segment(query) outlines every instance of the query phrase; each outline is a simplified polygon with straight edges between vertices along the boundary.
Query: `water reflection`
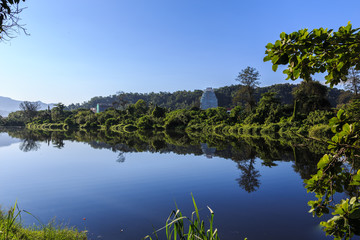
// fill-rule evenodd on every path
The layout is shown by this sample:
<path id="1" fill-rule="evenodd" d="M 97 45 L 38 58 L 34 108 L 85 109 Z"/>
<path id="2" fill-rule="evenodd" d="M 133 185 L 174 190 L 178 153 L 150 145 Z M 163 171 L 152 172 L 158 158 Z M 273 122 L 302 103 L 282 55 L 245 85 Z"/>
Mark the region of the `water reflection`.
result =
<path id="1" fill-rule="evenodd" d="M 311 173 L 316 171 L 317 152 L 322 146 L 296 139 L 283 139 L 254 137 L 238 138 L 225 138 L 218 136 L 201 136 L 194 134 L 157 132 L 128 133 L 118 134 L 107 132 L 34 132 L 26 131 L 7 131 L 10 136 L 21 139 L 22 150 L 35 149 L 34 144 L 40 144 L 42 149 L 36 153 L 25 154 L 13 149 L 1 148 L 8 156 L 2 162 L 2 196 L 6 195 L 10 202 L 17 197 L 33 204 L 26 207 L 45 219 L 55 215 L 72 221 L 71 225 L 83 226 L 83 217 L 86 217 L 89 231 L 104 236 L 104 239 L 139 239 L 152 231 L 151 226 L 161 227 L 173 206 L 174 198 L 185 211 L 191 211 L 193 206 L 183 205 L 192 191 L 200 203 L 205 203 L 216 210 L 216 217 L 225 239 L 242 239 L 246 236 L 252 239 L 324 239 L 310 234 L 312 227 L 318 225 L 318 220 L 311 217 L 307 212 L 308 197 L 298 176 L 306 179 Z M 25 179 L 16 177 L 15 187 L 5 181 L 15 174 L 6 169 L 17 169 L 16 166 L 22 166 L 17 174 Z M 125 229 L 124 233 L 115 232 L 114 229 Z M 150 228 L 139 230 L 139 225 Z M 261 225 L 263 231 L 257 231 Z M 291 203 L 284 206 L 284 201 Z M 51 212 L 47 209 L 56 209 Z M 205 158 L 210 155 L 212 159 Z M 296 224 L 291 223 L 296 219 Z"/>
<path id="2" fill-rule="evenodd" d="M 124 152 L 119 152 L 116 162 L 122 163 L 125 162 L 125 156 Z"/>
<path id="3" fill-rule="evenodd" d="M 24 152 L 36 151 L 39 150 L 41 145 L 36 140 L 32 139 L 24 139 L 20 144 L 19 149 Z"/>
<path id="4" fill-rule="evenodd" d="M 260 185 L 259 177 L 261 176 L 258 170 L 256 170 L 254 166 L 255 162 L 255 158 L 251 159 L 239 162 L 238 163 L 238 168 L 241 170 L 242 174 L 240 178 L 236 179 L 240 187 L 249 193 L 253 192 L 259 189 Z"/>
<path id="5" fill-rule="evenodd" d="M 65 145 L 64 141 L 65 137 L 61 132 L 54 132 L 51 134 L 51 138 L 52 144 L 53 146 L 59 149 L 63 148 Z"/>
<path id="6" fill-rule="evenodd" d="M 141 152 L 146 152 L 173 153 L 183 155 L 191 154 L 199 156 L 204 155 L 208 158 L 218 157 L 235 161 L 240 172 L 240 177 L 236 179 L 240 187 L 249 193 L 257 191 L 260 187 L 260 172 L 255 168 L 256 158 L 261 162 L 262 166 L 273 167 L 277 166 L 277 161 L 294 162 L 293 168 L 303 179 L 307 179 L 314 173 L 316 173 L 316 165 L 323 152 L 325 152 L 326 146 L 314 142 L 306 141 L 302 139 L 281 139 L 254 137 L 249 137 L 241 139 L 229 138 L 224 138 L 217 136 L 208 136 L 206 137 L 189 135 L 183 132 L 151 132 L 123 133 L 123 134 L 107 132 L 87 132 L 83 131 L 73 132 L 49 132 L 22 130 L 16 129 L 14 130 L 6 130 L 10 136 L 22 139 L 20 149 L 25 152 L 34 151 L 39 150 L 40 146 L 39 142 L 45 142 L 51 144 L 55 147 L 60 149 L 65 147 L 65 141 L 69 141 L 85 142 L 95 149 L 108 149 L 118 154 L 115 161 L 120 163 L 124 163 L 126 153 Z"/>
<path id="7" fill-rule="evenodd" d="M 215 155 L 216 149 L 217 148 L 211 147 L 213 148 L 209 147 L 208 147 L 207 143 L 201 143 L 201 148 L 204 154 L 207 158 L 211 158 Z"/>

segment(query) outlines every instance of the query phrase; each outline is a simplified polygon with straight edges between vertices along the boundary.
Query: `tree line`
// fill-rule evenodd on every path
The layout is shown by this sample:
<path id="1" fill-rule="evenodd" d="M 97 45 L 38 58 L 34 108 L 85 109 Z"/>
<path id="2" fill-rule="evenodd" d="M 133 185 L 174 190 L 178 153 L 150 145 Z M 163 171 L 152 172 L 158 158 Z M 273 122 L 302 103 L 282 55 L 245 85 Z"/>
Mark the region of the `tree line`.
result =
<path id="1" fill-rule="evenodd" d="M 168 92 L 150 93 L 129 93 L 119 92 L 116 94 L 104 97 L 102 96 L 93 97 L 88 101 L 81 103 L 71 104 L 65 107 L 66 110 L 84 109 L 96 108 L 97 104 L 103 104 L 118 107 L 136 103 L 140 98 L 149 104 L 173 110 L 180 109 L 189 109 L 193 107 L 200 107 L 200 98 L 203 92 L 202 90 L 187 91 L 177 91 L 172 93 Z M 244 89 L 247 89 L 246 85 L 241 84 L 226 86 L 215 89 L 215 94 L 218 100 L 219 107 L 232 108 L 238 105 L 246 105 L 246 91 L 244 94 Z M 284 83 L 286 84 L 275 84 L 271 86 L 263 87 L 255 87 L 252 94 L 253 102 L 258 103 L 263 93 L 270 91 L 276 92 L 278 97 L 283 104 L 292 104 L 293 102 L 292 90 L 298 86 L 295 84 Z M 344 104 L 350 100 L 354 94 L 351 90 L 346 91 L 334 88 L 327 88 L 326 96 L 332 106 L 335 107 L 340 104 Z"/>
<path id="2" fill-rule="evenodd" d="M 210 126 L 222 123 L 226 123 L 230 126 L 235 124 L 250 125 L 286 122 L 284 119 L 292 118 L 292 123 L 300 123 L 313 114 L 311 112 L 319 111 L 326 112 L 321 115 L 331 116 L 332 102 L 336 97 L 329 98 L 329 88 L 316 81 L 311 80 L 298 85 L 284 84 L 277 84 L 269 87 L 259 88 L 252 87 L 253 95 L 245 94 L 241 99 L 238 93 L 244 91 L 242 85 L 223 87 L 216 92 L 219 97 L 219 103 L 229 101 L 224 99 L 229 98 L 234 106 L 230 112 L 224 107 L 200 111 L 198 105 L 192 105 L 179 109 L 172 109 L 141 99 L 132 104 L 128 96 L 135 96 L 134 100 L 143 96 L 155 96 L 160 98 L 166 94 L 127 94 L 122 94 L 111 97 L 103 98 L 103 100 L 114 101 L 106 111 L 96 114 L 87 107 L 70 110 L 62 103 L 56 104 L 54 108 L 38 111 L 39 106 L 35 103 L 25 102 L 20 104 L 21 111 L 10 113 L 8 117 L 0 119 L 0 125 L 7 126 L 24 126 L 28 123 L 43 124 L 65 124 L 70 128 L 99 129 L 103 128 L 108 129 L 112 125 L 126 124 L 141 129 L 170 129 L 203 128 L 204 123 Z M 347 94 L 348 92 L 337 90 L 333 90 L 338 99 L 342 94 Z M 172 97 L 178 99 L 185 96 L 180 92 Z M 92 103 L 101 102 L 98 98 L 94 98 Z M 261 97 L 257 102 L 257 96 L 261 92 Z M 354 97 L 354 94 L 350 94 L 348 98 Z M 200 93 L 196 97 L 199 102 Z M 195 101 L 193 96 L 190 101 Z M 308 119 L 309 123 L 314 121 Z M 197 122 L 202 126 L 197 126 Z M 232 93 L 234 97 L 230 98 Z"/>

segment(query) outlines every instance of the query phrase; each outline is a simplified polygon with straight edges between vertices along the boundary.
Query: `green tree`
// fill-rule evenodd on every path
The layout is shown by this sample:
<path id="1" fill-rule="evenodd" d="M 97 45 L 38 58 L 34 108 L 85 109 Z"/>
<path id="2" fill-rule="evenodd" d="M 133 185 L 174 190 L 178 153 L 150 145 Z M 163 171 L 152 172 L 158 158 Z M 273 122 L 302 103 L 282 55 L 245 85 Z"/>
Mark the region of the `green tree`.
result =
<path id="1" fill-rule="evenodd" d="M 117 91 L 116 99 L 112 102 L 112 106 L 113 105 L 115 109 L 119 109 L 124 110 L 129 102 L 127 99 L 126 95 L 123 91 L 119 91 L 118 93 Z"/>
<path id="2" fill-rule="evenodd" d="M 230 111 L 230 115 L 229 116 L 231 121 L 234 122 L 240 121 L 242 118 L 241 119 L 242 112 L 243 110 L 241 106 L 237 106 L 235 107 Z"/>
<path id="3" fill-rule="evenodd" d="M 8 126 L 24 126 L 27 120 L 24 116 L 24 111 L 14 111 L 16 112 L 11 112 L 5 120 L 5 125 Z"/>
<path id="4" fill-rule="evenodd" d="M 31 102 L 25 101 L 21 103 L 20 102 L 19 108 L 25 113 L 23 113 L 25 118 L 29 121 L 31 122 L 34 117 L 35 117 L 37 112 L 40 107 L 40 106 L 39 102 Z"/>
<path id="5" fill-rule="evenodd" d="M 141 115 L 146 114 L 146 113 L 148 109 L 148 107 L 145 101 L 141 99 L 137 101 L 134 105 L 136 114 L 139 115 Z"/>
<path id="6" fill-rule="evenodd" d="M 164 108 L 162 108 L 156 105 L 152 112 L 152 116 L 156 118 L 161 118 L 165 117 L 166 109 Z"/>
<path id="7" fill-rule="evenodd" d="M 260 123 L 258 124 L 271 123 L 277 122 L 280 120 L 281 114 L 280 100 L 277 97 L 275 92 L 268 92 L 263 94 L 262 93 L 262 97 L 259 102 L 257 108 L 256 106 L 255 112 L 251 113 L 245 120 L 245 123 L 251 124 L 252 123 Z"/>
<path id="8" fill-rule="evenodd" d="M 254 68 L 249 66 L 248 66 L 240 72 L 235 80 L 240 82 L 243 86 L 242 87 L 237 94 L 238 98 L 245 101 L 249 109 L 252 110 L 256 104 L 254 96 L 255 89 L 259 86 L 260 82 L 258 81 L 260 76 L 259 72 Z"/>
<path id="9" fill-rule="evenodd" d="M 136 124 L 139 129 L 146 130 L 152 129 L 153 127 L 154 122 L 152 120 L 150 116 L 146 115 L 145 115 L 141 117 L 137 120 Z"/>
<path id="10" fill-rule="evenodd" d="M 359 28 L 353 29 L 351 23 L 344 27 L 340 27 L 336 33 L 333 29 L 327 29 L 321 28 L 310 31 L 303 29 L 290 34 L 280 33 L 280 40 L 276 40 L 276 42 L 267 44 L 265 54 L 264 61 L 272 61 L 272 70 L 276 71 L 279 65 L 287 65 L 287 69 L 282 72 L 287 75 L 287 79 L 295 80 L 299 78 L 307 80 L 312 78 L 311 76 L 317 73 L 328 73 L 325 77 L 326 83 L 331 85 L 331 87 L 347 80 L 347 76 L 351 67 L 355 67 L 356 70 L 360 70 L 359 51 L 360 53 L 360 37 Z"/>
<path id="11" fill-rule="evenodd" d="M 334 217 L 321 223 L 326 233 L 335 236 L 335 239 L 350 239 L 355 234 L 360 235 L 360 203 L 359 199 L 360 173 L 359 167 L 360 157 L 360 123 L 353 116 L 351 112 L 340 109 L 335 117 L 331 119 L 329 124 L 334 135 L 329 143 L 330 153 L 324 155 L 317 164 L 318 172 L 309 179 L 305 180 L 307 191 L 316 193 L 317 199 L 308 202 L 313 215 L 321 216 L 332 210 Z M 283 72 L 287 75 L 287 79 L 294 79 L 300 78 L 308 80 L 316 73 L 327 73 L 325 78 L 332 87 L 342 82 L 346 82 L 349 71 L 353 66 L 355 70 L 360 70 L 360 28 L 353 29 L 349 22 L 346 27 L 340 27 L 337 31 L 321 28 L 310 31 L 303 29 L 290 34 L 282 33 L 276 42 L 267 44 L 264 61 L 271 61 L 273 70 L 277 71 L 278 65 L 288 65 Z M 346 192 L 349 197 L 335 203 L 333 196 L 338 192 Z"/>
<path id="12" fill-rule="evenodd" d="M 58 105 L 57 103 L 53 109 L 52 107 L 51 114 L 51 119 L 56 122 L 59 121 L 60 121 L 65 119 L 64 112 L 64 108 L 65 108 L 64 104 L 60 103 L 58 103 Z"/>
<path id="13" fill-rule="evenodd" d="M 360 70 L 357 70 L 353 67 L 349 69 L 349 72 L 347 76 L 347 80 L 345 83 L 345 89 L 349 90 L 355 94 L 355 96 L 358 96 L 360 85 Z"/>
<path id="14" fill-rule="evenodd" d="M 304 114 L 308 114 L 312 111 L 319 110 L 326 110 L 330 108 L 330 104 L 326 97 L 328 88 L 317 81 L 310 80 L 301 82 L 301 84 L 294 88 L 292 93 L 294 97 L 294 101 L 297 101 L 297 105 L 298 111 Z"/>

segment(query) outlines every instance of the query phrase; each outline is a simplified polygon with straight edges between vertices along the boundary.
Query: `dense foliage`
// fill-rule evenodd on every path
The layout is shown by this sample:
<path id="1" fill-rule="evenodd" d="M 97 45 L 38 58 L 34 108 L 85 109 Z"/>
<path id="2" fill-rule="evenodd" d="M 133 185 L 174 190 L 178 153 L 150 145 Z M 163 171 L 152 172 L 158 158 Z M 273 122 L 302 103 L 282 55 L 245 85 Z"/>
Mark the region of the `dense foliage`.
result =
<path id="1" fill-rule="evenodd" d="M 326 88 L 315 80 L 292 88 L 292 93 L 296 104 L 283 104 L 278 93 L 271 91 L 264 93 L 259 101 L 251 112 L 240 105 L 229 110 L 223 107 L 213 108 L 202 110 L 195 106 L 189 109 L 182 109 L 172 110 L 149 103 L 141 99 L 134 104 L 127 104 L 122 108 L 110 107 L 103 112 L 95 113 L 88 109 L 65 110 L 64 104 L 59 103 L 52 109 L 37 111 L 31 123 L 22 111 L 11 113 L 7 119 L 2 119 L 3 125 L 27 124 L 27 128 L 47 130 L 65 130 L 72 129 L 91 130 L 89 129 L 117 132 L 152 131 L 185 131 L 191 134 L 207 135 L 215 134 L 229 136 L 271 134 L 290 135 L 299 134 L 307 136 L 311 133 L 311 138 L 327 138 L 330 129 L 321 127 L 327 124 L 330 118 L 335 116 L 326 99 Z M 324 99 L 326 104 L 322 105 L 317 100 L 315 105 L 311 105 L 306 97 L 298 97 L 303 89 L 314 89 L 315 84 L 322 91 L 314 91 L 310 94 L 304 94 L 311 99 Z"/>
<path id="2" fill-rule="evenodd" d="M 308 203 L 313 214 L 319 216 L 331 212 L 334 217 L 321 223 L 326 233 L 332 235 L 337 239 L 349 239 L 355 235 L 360 235 L 360 202 L 359 193 L 360 179 L 359 160 L 360 141 L 359 136 L 360 132 L 359 113 L 360 101 L 355 99 L 350 104 L 340 109 L 330 121 L 329 126 L 334 134 L 329 143 L 329 152 L 322 157 L 317 166 L 319 171 L 305 182 L 309 192 L 315 193 L 317 199 Z M 349 73 L 352 69 L 360 70 L 360 28 L 354 29 L 349 22 L 346 27 L 340 27 L 337 31 L 322 28 L 309 31 L 305 29 L 290 34 L 280 33 L 280 39 L 274 43 L 268 43 L 264 61 L 271 61 L 273 65 L 273 70 L 277 71 L 278 65 L 288 65 L 284 72 L 290 79 L 294 80 L 300 77 L 308 82 L 315 73 L 327 73 L 325 78 L 331 86 L 348 81 Z M 334 197 L 336 193 L 345 193 L 348 197 L 335 202 Z"/>
<path id="3" fill-rule="evenodd" d="M 157 105 L 157 106 L 173 110 L 178 109 L 189 109 L 192 107 L 200 107 L 200 98 L 203 92 L 200 90 L 195 90 L 193 91 L 178 91 L 171 93 L 167 92 L 153 93 L 155 92 L 147 93 L 121 93 L 105 97 L 94 97 L 88 101 L 81 104 L 71 104 L 65 108 L 68 110 L 73 110 L 81 108 L 89 109 L 92 108 L 96 108 L 97 104 L 103 104 L 112 106 L 119 109 L 123 109 L 127 105 L 136 103 L 140 98 L 150 105 Z M 246 105 L 246 97 L 237 96 L 244 85 L 232 85 L 215 89 L 215 93 L 218 100 L 218 104 L 220 107 L 231 108 L 236 106 L 239 104 Z M 292 91 L 298 85 L 285 83 L 287 84 L 277 84 L 265 87 L 256 87 L 252 96 L 256 104 L 259 101 L 263 93 L 270 91 L 276 92 L 280 101 L 284 104 L 293 104 L 293 98 Z M 346 103 L 351 98 L 352 94 L 343 90 L 327 88 L 326 96 L 332 107 L 335 107 L 339 104 Z"/>

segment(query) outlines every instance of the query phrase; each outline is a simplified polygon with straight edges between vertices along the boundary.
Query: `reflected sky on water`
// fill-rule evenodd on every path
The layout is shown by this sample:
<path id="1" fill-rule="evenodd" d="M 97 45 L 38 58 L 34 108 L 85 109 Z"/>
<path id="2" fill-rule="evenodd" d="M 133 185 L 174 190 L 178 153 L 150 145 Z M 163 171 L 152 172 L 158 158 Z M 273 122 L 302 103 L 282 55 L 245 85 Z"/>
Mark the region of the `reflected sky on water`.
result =
<path id="1" fill-rule="evenodd" d="M 320 220 L 309 215 L 307 203 L 313 196 L 304 189 L 300 172 L 307 167 L 299 164 L 299 157 L 294 161 L 275 161 L 275 166 L 269 166 L 269 162 L 262 159 L 254 151 L 245 150 L 249 153 L 230 151 L 202 144 L 191 146 L 187 152 L 183 149 L 184 154 L 176 154 L 172 151 L 154 152 L 145 151 L 137 152 L 128 147 L 106 143 L 99 141 L 84 142 L 67 139 L 46 141 L 36 141 L 29 138 L 18 139 L 9 137 L 6 133 L 0 133 L 0 202 L 4 208 L 9 207 L 17 200 L 20 208 L 30 212 L 46 223 L 55 216 L 57 220 L 77 226 L 80 230 L 87 229 L 90 233 L 90 239 L 139 239 L 152 232 L 153 228 L 161 228 L 176 203 L 185 215 L 190 216 L 193 209 L 191 197 L 192 192 L 205 220 L 208 215 L 207 205 L 215 211 L 215 224 L 222 238 L 227 240 L 248 238 L 249 240 L 258 239 L 325 239 L 324 235 L 318 226 Z M 35 219 L 30 216 L 23 216 L 26 224 L 36 223 Z M 230 154 L 238 154 L 237 161 L 229 159 Z M 167 149 L 176 148 L 167 144 Z M 294 154 L 301 157 L 300 151 Z M 93 148 L 94 143 L 98 148 Z"/>

